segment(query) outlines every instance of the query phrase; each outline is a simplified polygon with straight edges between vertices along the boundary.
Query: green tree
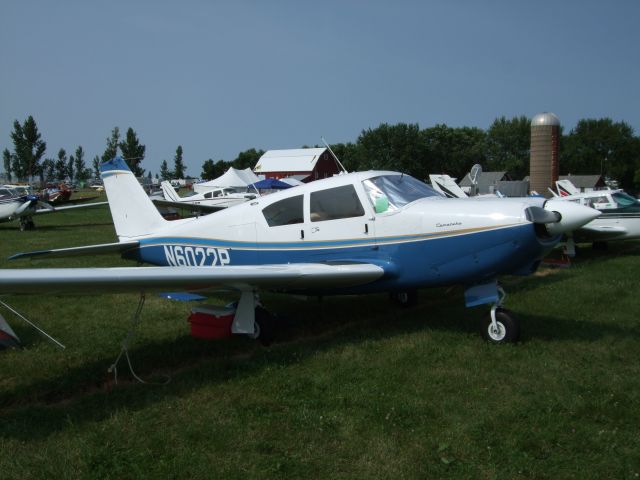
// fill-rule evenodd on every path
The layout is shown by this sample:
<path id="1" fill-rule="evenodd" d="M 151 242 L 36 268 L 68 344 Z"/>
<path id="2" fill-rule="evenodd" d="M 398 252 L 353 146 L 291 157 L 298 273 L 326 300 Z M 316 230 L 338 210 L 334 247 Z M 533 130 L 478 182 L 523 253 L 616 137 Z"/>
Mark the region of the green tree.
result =
<path id="1" fill-rule="evenodd" d="M 66 170 L 67 174 L 69 177 L 70 182 L 73 182 L 75 177 L 75 159 L 73 155 L 70 155 L 66 166 Z"/>
<path id="2" fill-rule="evenodd" d="M 11 169 L 12 157 L 11 153 L 6 147 L 3 151 L 3 155 L 4 171 L 8 181 L 11 182 L 12 180 L 12 167 Z"/>
<path id="3" fill-rule="evenodd" d="M 93 170 L 93 174 L 94 178 L 99 179 L 100 177 L 100 168 L 101 162 L 100 158 L 97 154 L 92 161 Z"/>
<path id="4" fill-rule="evenodd" d="M 393 125 L 384 123 L 374 129 L 363 130 L 358 139 L 357 163 L 360 169 L 386 169 L 397 170 L 423 179 L 428 172 L 425 146 L 420 131 L 418 124 L 410 124 L 400 123 Z"/>
<path id="5" fill-rule="evenodd" d="M 484 150 L 486 135 L 482 129 L 468 127 L 454 128 L 441 124 L 422 130 L 422 136 L 427 152 L 425 156 L 429 161 L 425 163 L 428 170 L 422 173 L 425 179 L 431 173 L 444 173 L 460 180 L 471 168 L 475 164 L 483 164 L 486 160 Z"/>
<path id="6" fill-rule="evenodd" d="M 166 160 L 163 160 L 161 164 L 160 171 L 160 177 L 162 181 L 169 180 L 172 178 L 172 173 L 168 168 L 168 164 Z"/>
<path id="7" fill-rule="evenodd" d="M 68 162 L 65 149 L 61 148 L 58 153 L 58 158 L 55 162 L 55 177 L 57 181 L 63 181 L 67 175 L 67 166 Z"/>
<path id="8" fill-rule="evenodd" d="M 11 156 L 11 169 L 18 179 L 31 178 L 35 175 L 40 172 L 39 163 L 46 150 L 46 142 L 43 141 L 39 132 L 35 121 L 32 116 L 29 116 L 22 126 L 16 119 L 14 122 L 14 129 L 11 136 L 14 146 L 14 152 Z"/>
<path id="9" fill-rule="evenodd" d="M 106 139 L 107 144 L 104 152 L 101 159 L 103 163 L 112 160 L 117 156 L 120 136 L 119 128 L 117 126 L 112 129 L 111 136 Z M 99 175 L 99 169 L 98 171 L 98 177 Z"/>
<path id="10" fill-rule="evenodd" d="M 204 180 L 211 180 L 220 176 L 230 167 L 229 163 L 223 160 L 219 160 L 215 161 L 212 159 L 208 159 L 203 163 L 202 168 L 201 178 Z"/>
<path id="11" fill-rule="evenodd" d="M 625 122 L 614 122 L 609 118 L 580 120 L 576 126 L 565 138 L 560 160 L 560 168 L 562 173 L 583 174 L 600 174 L 617 179 L 623 188 L 631 188 L 635 183 L 635 173 L 640 167 L 640 141 L 634 134 L 632 127 Z"/>
<path id="12" fill-rule="evenodd" d="M 257 163 L 260 157 L 264 154 L 264 150 L 257 150 L 254 148 L 252 148 L 239 153 L 237 157 L 231 162 L 231 166 L 237 169 L 244 169 L 248 168 L 253 169 Z"/>
<path id="13" fill-rule="evenodd" d="M 509 120 L 504 116 L 495 120 L 487 132 L 486 147 L 485 152 L 487 160 L 487 169 L 491 171 L 508 171 L 514 178 L 519 179 L 529 174 L 530 141 L 531 133 L 531 120 L 525 116 L 515 117 Z"/>
<path id="14" fill-rule="evenodd" d="M 74 165 L 75 167 L 76 177 L 78 181 L 85 181 L 90 177 L 91 173 L 87 168 L 85 164 L 84 157 L 84 151 L 82 146 L 78 146 L 75 152 Z"/>
<path id="15" fill-rule="evenodd" d="M 176 153 L 174 159 L 174 169 L 173 174 L 175 179 L 181 179 L 185 178 L 185 174 L 186 168 L 183 161 L 183 150 L 180 144 L 176 149 Z"/>
<path id="16" fill-rule="evenodd" d="M 54 181 L 55 165 L 54 160 L 50 158 L 46 158 L 42 163 L 42 177 L 43 181 L 48 182 Z"/>
<path id="17" fill-rule="evenodd" d="M 140 143 L 136 133 L 130 126 L 126 133 L 125 140 L 119 144 L 124 160 L 126 161 L 129 167 L 136 177 L 143 176 L 145 170 L 140 167 L 140 164 L 144 158 L 146 147 Z"/>

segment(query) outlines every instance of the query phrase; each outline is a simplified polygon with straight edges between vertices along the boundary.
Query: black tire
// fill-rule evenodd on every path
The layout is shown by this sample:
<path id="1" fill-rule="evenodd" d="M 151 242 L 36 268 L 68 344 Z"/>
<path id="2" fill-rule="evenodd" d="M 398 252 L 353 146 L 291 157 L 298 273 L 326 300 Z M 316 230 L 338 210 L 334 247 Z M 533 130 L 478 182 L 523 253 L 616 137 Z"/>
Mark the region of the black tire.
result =
<path id="1" fill-rule="evenodd" d="M 499 307 L 496 311 L 496 320 L 498 327 L 498 332 L 494 332 L 492 327 L 491 314 L 489 313 L 484 319 L 482 323 L 482 335 L 485 340 L 490 343 L 500 344 L 507 343 L 514 343 L 518 341 L 520 337 L 520 324 L 516 317 L 508 310 Z"/>
<path id="2" fill-rule="evenodd" d="M 418 301 L 418 294 L 417 290 L 407 290 L 409 291 L 390 292 L 389 296 L 393 303 L 403 308 L 408 308 L 416 305 Z"/>
<path id="3" fill-rule="evenodd" d="M 263 346 L 268 346 L 272 344 L 275 338 L 275 321 L 273 316 L 263 307 L 256 307 L 255 312 L 255 327 L 256 331 L 253 337 L 260 341 Z"/>

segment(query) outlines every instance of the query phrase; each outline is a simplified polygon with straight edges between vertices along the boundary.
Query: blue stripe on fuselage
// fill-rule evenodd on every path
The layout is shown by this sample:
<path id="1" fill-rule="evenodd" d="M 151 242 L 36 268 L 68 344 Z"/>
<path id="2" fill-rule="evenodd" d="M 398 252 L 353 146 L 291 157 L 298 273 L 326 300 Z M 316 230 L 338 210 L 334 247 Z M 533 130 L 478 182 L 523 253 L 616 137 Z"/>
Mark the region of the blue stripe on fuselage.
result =
<path id="1" fill-rule="evenodd" d="M 394 289 L 424 287 L 433 285 L 463 283 L 470 284 L 502 274 L 521 272 L 535 266 L 536 262 L 558 239 L 542 242 L 536 237 L 532 223 L 507 228 L 495 229 L 462 235 L 419 237 L 411 240 L 406 237 L 372 240 L 365 239 L 354 245 L 353 240 L 326 242 L 267 243 L 237 242 L 198 238 L 163 237 L 141 240 L 139 249 L 125 255 L 129 258 L 157 265 L 178 266 L 182 265 L 207 266 L 222 268 L 226 265 L 241 265 L 340 262 L 359 262 L 379 265 L 385 269 L 385 276 L 371 285 L 355 289 L 354 292 L 378 291 Z"/>

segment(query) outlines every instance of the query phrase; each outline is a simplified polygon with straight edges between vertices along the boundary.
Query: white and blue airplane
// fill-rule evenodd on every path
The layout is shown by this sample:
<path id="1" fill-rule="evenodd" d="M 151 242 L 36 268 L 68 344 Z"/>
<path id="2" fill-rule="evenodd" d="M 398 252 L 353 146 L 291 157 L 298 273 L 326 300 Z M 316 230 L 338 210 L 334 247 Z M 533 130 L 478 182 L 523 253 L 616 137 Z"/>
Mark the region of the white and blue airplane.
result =
<path id="1" fill-rule="evenodd" d="M 40 200 L 38 196 L 6 186 L 0 187 L 0 223 L 19 220 L 21 230 L 29 230 L 35 227 L 32 217 L 35 215 L 58 212 L 70 209 L 84 208 L 103 205 L 108 202 L 94 202 L 96 203 L 56 207 Z"/>
<path id="2" fill-rule="evenodd" d="M 268 338 L 269 318 L 257 299 L 260 291 L 315 295 L 391 292 L 400 300 L 411 300 L 417 288 L 463 284 L 467 306 L 493 304 L 481 328 L 485 338 L 494 343 L 513 342 L 519 338 L 519 322 L 502 305 L 503 295 L 496 278 L 505 274 L 529 274 L 535 271 L 545 253 L 559 241 L 563 233 L 596 218 L 598 211 L 568 202 L 548 202 L 542 198 L 481 200 L 447 199 L 411 176 L 389 171 L 373 171 L 342 174 L 255 199 L 205 216 L 167 222 L 162 218 L 123 160 L 118 157 L 100 167 L 119 243 L 17 254 L 13 258 L 119 253 L 125 258 L 156 267 L 0 269 L 0 295 L 46 293 L 186 291 L 194 293 L 230 289 L 240 294 L 232 325 L 232 333 Z"/>

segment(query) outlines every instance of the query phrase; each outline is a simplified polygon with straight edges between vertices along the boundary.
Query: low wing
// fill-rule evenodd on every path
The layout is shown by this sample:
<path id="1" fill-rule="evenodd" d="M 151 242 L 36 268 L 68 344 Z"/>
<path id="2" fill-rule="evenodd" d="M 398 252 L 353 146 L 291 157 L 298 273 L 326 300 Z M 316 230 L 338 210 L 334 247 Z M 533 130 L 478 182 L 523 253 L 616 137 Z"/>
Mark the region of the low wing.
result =
<path id="1" fill-rule="evenodd" d="M 42 250 L 16 254 L 10 257 L 9 260 L 42 257 L 53 258 L 105 254 L 111 254 L 116 253 L 123 254 L 128 251 L 136 248 L 140 245 L 138 241 L 132 241 L 128 242 L 124 242 L 75 247 L 56 249 Z"/>
<path id="2" fill-rule="evenodd" d="M 94 207 L 108 204 L 108 201 L 102 202 L 97 202 L 85 204 L 72 205 L 57 207 L 47 204 L 48 206 L 45 208 L 40 208 L 33 213 L 38 214 L 52 213 L 61 211 L 66 210 L 82 208 Z"/>
<path id="3" fill-rule="evenodd" d="M 219 290 L 275 289 L 290 290 L 319 289 L 357 286 L 375 281 L 384 274 L 383 268 L 370 264 L 285 264 L 273 265 L 209 267 L 134 267 L 100 268 L 0 269 L 0 295 L 13 294 L 73 294 L 107 292 L 149 292 L 173 290 L 196 292 Z"/>
<path id="4" fill-rule="evenodd" d="M 195 204 L 184 201 L 174 201 L 163 199 L 155 198 L 151 200 L 157 205 L 165 206 L 169 207 L 180 208 L 194 212 L 201 212 L 210 213 L 224 209 L 225 207 L 205 205 L 203 204 Z"/>

